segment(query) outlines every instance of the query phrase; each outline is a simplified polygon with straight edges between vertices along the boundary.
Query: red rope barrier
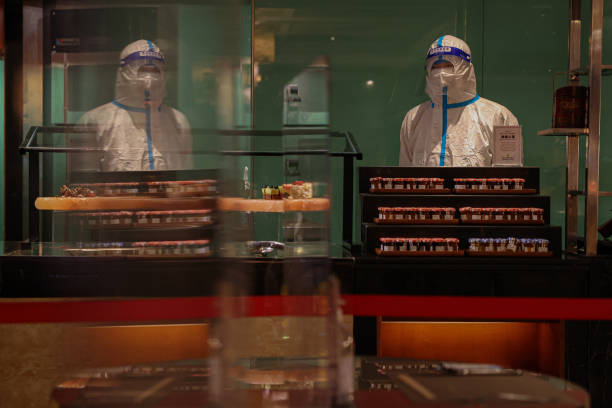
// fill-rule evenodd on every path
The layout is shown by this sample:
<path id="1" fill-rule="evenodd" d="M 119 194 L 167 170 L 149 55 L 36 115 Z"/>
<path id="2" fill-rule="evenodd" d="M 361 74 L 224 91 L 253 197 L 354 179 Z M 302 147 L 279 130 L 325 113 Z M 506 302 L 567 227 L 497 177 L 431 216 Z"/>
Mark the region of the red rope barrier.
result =
<path id="1" fill-rule="evenodd" d="M 349 315 L 398 317 L 417 319 L 476 320 L 612 320 L 612 299 L 564 298 L 520 298 L 498 297 L 350 295 L 342 296 L 344 313 Z M 172 321 L 198 320 L 219 317 L 219 297 L 192 297 L 186 298 L 126 299 L 116 300 L 42 301 L 0 301 L 0 323 L 119 322 Z M 328 305 L 326 297 L 310 296 L 253 296 L 231 299 L 225 310 L 232 310 L 234 314 L 246 317 L 277 316 L 321 316 L 327 313 Z"/>

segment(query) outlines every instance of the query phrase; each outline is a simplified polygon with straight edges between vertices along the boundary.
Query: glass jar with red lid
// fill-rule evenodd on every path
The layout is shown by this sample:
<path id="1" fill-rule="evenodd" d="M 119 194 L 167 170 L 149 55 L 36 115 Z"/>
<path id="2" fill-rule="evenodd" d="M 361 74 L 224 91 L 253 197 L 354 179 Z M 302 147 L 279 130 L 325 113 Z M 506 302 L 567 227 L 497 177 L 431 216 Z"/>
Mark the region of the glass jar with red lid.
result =
<path id="1" fill-rule="evenodd" d="M 455 215 L 456 211 L 455 208 L 451 207 L 445 207 L 447 208 L 442 208 L 443 219 L 446 220 L 451 220 L 455 219 Z"/>
<path id="2" fill-rule="evenodd" d="M 532 209 L 530 208 L 519 208 L 518 211 L 518 217 L 520 221 L 531 221 L 532 219 Z"/>
<path id="3" fill-rule="evenodd" d="M 407 251 L 407 239 L 405 238 L 396 238 L 395 241 L 395 246 L 396 250 L 401 251 Z"/>
<path id="4" fill-rule="evenodd" d="M 431 181 L 431 188 L 435 189 L 436 190 L 440 190 L 444 189 L 444 179 L 442 178 L 432 178 Z"/>
<path id="5" fill-rule="evenodd" d="M 419 251 L 418 250 L 418 239 L 416 238 L 405 238 L 407 250 L 413 252 Z"/>
<path id="6" fill-rule="evenodd" d="M 466 180 L 467 184 L 467 188 L 470 190 L 478 190 L 479 188 L 479 186 L 478 179 L 474 178 L 467 178 Z"/>
<path id="7" fill-rule="evenodd" d="M 444 209 L 442 208 L 431 208 L 431 219 L 434 220 L 441 220 L 443 219 Z"/>
<path id="8" fill-rule="evenodd" d="M 454 183 L 454 188 L 457 190 L 464 190 L 467 188 L 466 181 L 468 179 L 462 178 L 455 178 L 453 179 Z"/>
<path id="9" fill-rule="evenodd" d="M 543 221 L 544 219 L 544 210 L 541 208 L 531 208 L 532 220 L 535 221 Z"/>
<path id="10" fill-rule="evenodd" d="M 394 249 L 394 244 L 393 246 L 394 240 L 393 238 L 380 238 L 381 248 L 382 251 L 393 251 Z"/>
<path id="11" fill-rule="evenodd" d="M 463 207 L 459 209 L 460 215 L 461 220 L 464 221 L 471 220 L 471 207 Z"/>
<path id="12" fill-rule="evenodd" d="M 490 190 L 498 189 L 499 188 L 495 188 L 499 185 L 499 179 L 497 178 L 487 178 L 485 182 L 486 182 L 486 188 Z"/>
<path id="13" fill-rule="evenodd" d="M 468 220 L 477 221 L 481 221 L 483 216 L 482 214 L 483 212 L 483 208 L 476 208 L 472 207 L 469 212 L 470 216 L 469 214 Z"/>
<path id="14" fill-rule="evenodd" d="M 395 207 L 391 209 L 392 213 L 392 219 L 397 220 L 403 220 L 404 218 L 404 209 L 401 207 Z"/>
<path id="15" fill-rule="evenodd" d="M 415 189 L 422 190 L 427 189 L 428 187 L 428 179 L 426 178 L 416 178 L 415 181 Z"/>
<path id="16" fill-rule="evenodd" d="M 519 219 L 519 209 L 517 208 L 510 208 L 508 209 L 509 215 L 509 220 L 512 221 L 518 221 Z"/>
<path id="17" fill-rule="evenodd" d="M 442 238 L 432 238 L 431 241 L 431 250 L 437 252 L 442 252 L 447 251 L 446 239 Z"/>
<path id="18" fill-rule="evenodd" d="M 392 181 L 393 189 L 398 190 L 402 190 L 405 188 L 404 179 L 402 178 L 393 178 Z"/>
<path id="19" fill-rule="evenodd" d="M 524 188 L 525 180 L 526 179 L 520 178 L 513 178 L 512 180 L 511 178 L 512 189 L 517 190 L 521 190 Z"/>
<path id="20" fill-rule="evenodd" d="M 378 207 L 379 215 L 379 219 L 384 220 L 390 219 L 389 218 L 390 215 L 389 211 L 389 207 Z"/>
<path id="21" fill-rule="evenodd" d="M 419 237 L 418 242 L 419 251 L 427 252 L 432 250 L 432 239 L 430 238 L 420 238 Z"/>
<path id="22" fill-rule="evenodd" d="M 458 238 L 446 238 L 445 241 L 447 251 L 451 251 L 456 252 L 459 250 L 459 242 L 460 242 Z"/>
<path id="23" fill-rule="evenodd" d="M 494 208 L 486 207 L 481 209 L 481 220 L 486 221 L 488 221 L 492 219 L 493 217 Z"/>

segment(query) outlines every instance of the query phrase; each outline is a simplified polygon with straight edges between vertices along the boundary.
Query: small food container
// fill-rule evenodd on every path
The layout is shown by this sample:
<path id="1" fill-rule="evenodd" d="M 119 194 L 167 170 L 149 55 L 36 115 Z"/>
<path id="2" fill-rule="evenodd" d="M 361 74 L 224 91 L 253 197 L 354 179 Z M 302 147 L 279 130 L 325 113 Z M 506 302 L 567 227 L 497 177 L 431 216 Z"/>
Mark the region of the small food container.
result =
<path id="1" fill-rule="evenodd" d="M 497 178 L 490 178 L 486 180 L 487 185 L 487 189 L 494 190 L 501 190 L 502 188 L 501 179 Z"/>
<path id="2" fill-rule="evenodd" d="M 495 250 L 495 244 L 494 239 L 490 238 L 486 238 L 481 241 L 484 247 L 484 252 L 494 252 Z"/>
<path id="3" fill-rule="evenodd" d="M 468 187 L 471 190 L 478 190 L 480 189 L 479 185 L 480 185 L 479 179 L 473 178 L 469 178 L 467 179 Z"/>
<path id="4" fill-rule="evenodd" d="M 466 179 L 464 178 L 454 178 L 454 186 L 455 190 L 465 190 L 467 187 Z"/>
<path id="5" fill-rule="evenodd" d="M 402 207 L 402 213 L 404 218 L 402 219 L 407 220 L 413 220 L 414 210 L 412 207 Z"/>
<path id="6" fill-rule="evenodd" d="M 402 178 L 393 178 L 392 181 L 393 189 L 399 190 L 403 190 L 405 188 L 404 179 Z"/>
<path id="7" fill-rule="evenodd" d="M 424 178 L 416 178 L 415 181 L 415 187 L 414 189 L 420 190 L 424 190 L 428 188 L 429 180 L 430 179 Z"/>
<path id="8" fill-rule="evenodd" d="M 464 221 L 471 220 L 471 207 L 463 207 L 459 209 L 460 215 L 461 220 Z"/>
<path id="9" fill-rule="evenodd" d="M 448 250 L 447 247 L 447 243 L 445 238 L 432 238 L 431 241 L 432 251 L 439 252 L 444 252 Z"/>
<path id="10" fill-rule="evenodd" d="M 422 207 L 420 208 L 416 208 L 415 215 L 416 216 L 415 219 L 418 220 L 426 220 L 427 218 L 427 208 Z"/>
<path id="11" fill-rule="evenodd" d="M 492 214 L 492 218 L 490 219 L 497 221 L 502 221 L 506 220 L 506 209 L 502 208 L 494 208 Z"/>
<path id="12" fill-rule="evenodd" d="M 444 189 L 444 179 L 442 178 L 432 178 L 430 182 L 431 184 L 431 188 L 435 189 L 436 190 L 440 190 Z"/>
<path id="13" fill-rule="evenodd" d="M 517 190 L 523 190 L 525 182 L 525 179 L 521 178 L 513 178 L 512 180 L 511 178 L 511 183 L 512 189 Z"/>
<path id="14" fill-rule="evenodd" d="M 479 238 L 469 238 L 468 240 L 469 250 L 471 251 L 475 251 L 479 252 L 483 250 L 483 249 L 481 246 L 481 239 Z"/>
<path id="15" fill-rule="evenodd" d="M 378 216 L 380 220 L 385 220 L 389 219 L 390 214 L 389 211 L 390 210 L 389 207 L 378 207 L 379 215 L 380 216 Z"/>
<path id="16" fill-rule="evenodd" d="M 494 244 L 496 252 L 505 252 L 506 250 L 506 246 L 507 242 L 505 239 L 497 238 L 498 239 L 494 239 Z"/>
<path id="17" fill-rule="evenodd" d="M 519 250 L 520 245 L 519 240 L 513 237 L 509 237 L 507 238 L 506 239 L 506 251 L 508 251 L 515 252 Z"/>
<path id="18" fill-rule="evenodd" d="M 477 186 L 477 188 L 472 187 L 474 188 L 472 189 L 485 190 L 487 189 L 487 179 L 485 178 L 477 178 L 479 179 L 474 179 L 474 186 Z"/>
<path id="19" fill-rule="evenodd" d="M 432 239 L 430 238 L 419 238 L 418 241 L 419 251 L 426 252 L 432 251 Z"/>
<path id="20" fill-rule="evenodd" d="M 386 189 L 393 189 L 393 178 L 382 178 L 383 188 Z"/>
<path id="21" fill-rule="evenodd" d="M 414 238 L 405 238 L 406 244 L 407 246 L 407 250 L 412 252 L 416 252 L 419 250 L 418 243 L 418 239 Z"/>
<path id="22" fill-rule="evenodd" d="M 459 239 L 457 238 L 447 238 L 445 239 L 447 250 L 450 251 L 457 252 L 459 249 Z"/>
<path id="23" fill-rule="evenodd" d="M 519 209 L 517 208 L 510 208 L 508 209 L 509 215 L 509 220 L 512 221 L 518 221 L 519 219 Z"/>
<path id="24" fill-rule="evenodd" d="M 512 179 L 508 178 L 501 178 L 500 181 L 500 189 L 503 190 L 507 190 L 511 189 L 512 183 Z"/>
<path id="25" fill-rule="evenodd" d="M 549 250 L 549 240 L 545 239 L 538 239 L 536 243 L 536 248 L 537 252 L 548 252 Z"/>
<path id="26" fill-rule="evenodd" d="M 404 180 L 405 189 L 410 190 L 412 190 L 416 188 L 416 179 L 414 178 L 406 178 L 402 179 Z"/>
<path id="27" fill-rule="evenodd" d="M 481 215 L 481 220 L 486 221 L 492 220 L 493 218 L 493 214 L 495 210 L 494 208 L 482 208 Z"/>
<path id="28" fill-rule="evenodd" d="M 397 207 L 393 208 L 394 219 L 397 220 L 402 220 L 402 222 L 405 218 L 406 210 L 405 212 L 405 207 Z"/>
<path id="29" fill-rule="evenodd" d="M 381 246 L 381 250 L 384 251 L 393 251 L 394 249 L 394 239 L 392 238 L 380 238 Z"/>
<path id="30" fill-rule="evenodd" d="M 443 218 L 444 209 L 442 208 L 432 208 L 430 209 L 431 219 L 434 220 L 442 220 Z"/>
<path id="31" fill-rule="evenodd" d="M 445 208 L 442 208 L 442 211 L 444 220 L 454 220 L 456 211 L 455 208 L 449 207 Z"/>
<path id="32" fill-rule="evenodd" d="M 519 208 L 518 211 L 518 220 L 521 221 L 531 221 L 532 219 L 532 212 L 531 208 Z"/>
<path id="33" fill-rule="evenodd" d="M 477 221 L 479 221 L 483 219 L 483 208 L 471 208 L 470 213 L 469 211 L 470 217 L 469 215 L 468 220 Z"/>
<path id="34" fill-rule="evenodd" d="M 533 253 L 536 252 L 536 245 L 535 240 L 531 239 L 522 239 L 522 248 L 523 252 L 529 253 Z"/>
<path id="35" fill-rule="evenodd" d="M 382 189 L 382 177 L 372 177 L 374 178 L 370 178 L 370 188 L 373 189 Z M 290 190 L 290 183 L 285 186 L 289 186 L 289 188 L 287 188 L 287 194 Z"/>
<path id="36" fill-rule="evenodd" d="M 396 250 L 401 251 L 407 251 L 407 239 L 405 238 L 396 238 L 395 241 L 395 246 Z"/>
<path id="37" fill-rule="evenodd" d="M 99 213 L 94 212 L 84 213 L 84 217 L 86 221 L 86 225 L 92 227 L 98 226 L 100 222 L 100 218 Z"/>
<path id="38" fill-rule="evenodd" d="M 532 220 L 535 221 L 543 221 L 544 219 L 544 210 L 541 208 L 531 208 L 530 211 L 531 209 Z"/>

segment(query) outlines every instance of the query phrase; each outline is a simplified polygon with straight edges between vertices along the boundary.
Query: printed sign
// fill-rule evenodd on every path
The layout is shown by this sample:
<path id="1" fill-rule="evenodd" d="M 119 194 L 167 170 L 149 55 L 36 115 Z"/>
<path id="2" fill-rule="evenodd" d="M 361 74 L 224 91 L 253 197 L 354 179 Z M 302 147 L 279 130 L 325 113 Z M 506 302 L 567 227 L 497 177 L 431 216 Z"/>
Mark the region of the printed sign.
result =
<path id="1" fill-rule="evenodd" d="M 493 166 L 523 166 L 522 131 L 522 126 L 494 126 L 494 133 L 493 160 L 492 162 Z"/>

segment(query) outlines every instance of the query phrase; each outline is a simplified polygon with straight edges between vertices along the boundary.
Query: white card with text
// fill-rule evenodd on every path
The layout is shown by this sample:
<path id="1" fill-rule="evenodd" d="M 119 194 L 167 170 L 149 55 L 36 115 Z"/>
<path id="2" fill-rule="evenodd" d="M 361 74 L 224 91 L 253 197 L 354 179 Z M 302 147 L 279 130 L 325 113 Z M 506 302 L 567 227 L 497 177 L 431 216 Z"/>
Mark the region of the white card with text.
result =
<path id="1" fill-rule="evenodd" d="M 494 131 L 493 166 L 523 166 L 522 131 L 522 126 L 495 126 Z"/>

